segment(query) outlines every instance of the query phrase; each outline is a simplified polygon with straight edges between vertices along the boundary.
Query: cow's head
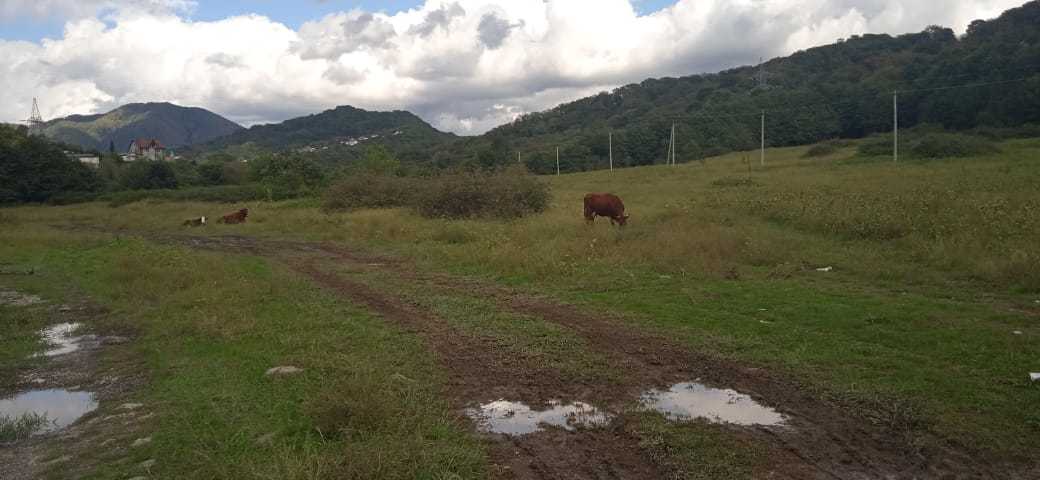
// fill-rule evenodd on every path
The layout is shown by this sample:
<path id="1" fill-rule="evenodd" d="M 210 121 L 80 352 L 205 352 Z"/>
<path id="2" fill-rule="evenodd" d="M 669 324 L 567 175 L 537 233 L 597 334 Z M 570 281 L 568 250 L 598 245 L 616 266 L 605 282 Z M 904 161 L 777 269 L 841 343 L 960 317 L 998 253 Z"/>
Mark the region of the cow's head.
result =
<path id="1" fill-rule="evenodd" d="M 618 221 L 619 225 L 621 226 L 625 226 L 630 215 L 626 214 L 623 214 Z"/>
<path id="2" fill-rule="evenodd" d="M 207 221 L 207 218 L 204 216 L 202 216 L 201 219 L 201 224 L 205 225 Z"/>

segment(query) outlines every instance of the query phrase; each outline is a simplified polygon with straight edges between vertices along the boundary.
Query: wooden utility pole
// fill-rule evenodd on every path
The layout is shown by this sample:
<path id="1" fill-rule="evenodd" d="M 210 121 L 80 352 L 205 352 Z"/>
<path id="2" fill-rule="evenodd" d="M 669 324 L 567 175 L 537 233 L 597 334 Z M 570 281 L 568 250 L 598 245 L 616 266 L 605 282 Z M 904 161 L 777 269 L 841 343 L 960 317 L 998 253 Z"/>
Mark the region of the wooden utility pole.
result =
<path id="1" fill-rule="evenodd" d="M 608 147 L 609 167 L 611 172 L 613 171 L 613 167 L 612 144 L 612 132 L 608 132 Z"/>
<path id="2" fill-rule="evenodd" d="M 559 147 L 556 147 L 556 168 L 557 176 L 561 175 L 560 174 L 559 150 Z"/>

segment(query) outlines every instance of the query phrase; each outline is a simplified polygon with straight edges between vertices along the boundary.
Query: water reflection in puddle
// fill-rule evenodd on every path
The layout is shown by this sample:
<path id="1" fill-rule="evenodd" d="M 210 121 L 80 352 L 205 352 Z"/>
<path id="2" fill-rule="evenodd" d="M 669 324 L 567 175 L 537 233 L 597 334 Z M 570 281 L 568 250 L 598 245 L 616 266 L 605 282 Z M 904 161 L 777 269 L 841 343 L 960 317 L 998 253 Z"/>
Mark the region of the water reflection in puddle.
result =
<path id="1" fill-rule="evenodd" d="M 41 354 L 45 356 L 56 356 L 74 352 L 80 348 L 80 342 L 84 337 L 72 336 L 72 334 L 81 327 L 81 323 L 62 323 L 46 328 L 39 333 L 51 348 Z"/>
<path id="2" fill-rule="evenodd" d="M 784 416 L 771 408 L 760 405 L 749 396 L 730 389 L 716 389 L 697 383 L 688 382 L 674 385 L 667 391 L 652 390 L 642 395 L 641 402 L 644 407 L 661 412 L 670 419 L 680 421 L 695 418 L 704 418 L 714 422 L 722 422 L 740 425 L 782 425 L 785 421 Z"/>
<path id="3" fill-rule="evenodd" d="M 99 406 L 92 392 L 76 392 L 60 389 L 49 389 L 25 392 L 10 398 L 0 400 L 0 416 L 15 419 L 27 414 L 45 415 L 48 421 L 35 433 L 45 433 L 66 427 L 84 415 L 94 410 Z"/>
<path id="4" fill-rule="evenodd" d="M 478 408 L 468 409 L 465 414 L 477 422 L 481 431 L 511 435 L 524 435 L 542 430 L 544 425 L 550 425 L 572 430 L 577 426 L 590 427 L 603 426 L 609 423 L 611 416 L 586 403 L 580 402 L 567 404 L 557 401 L 550 401 L 546 410 L 533 410 L 523 403 L 500 400 L 482 405 Z"/>

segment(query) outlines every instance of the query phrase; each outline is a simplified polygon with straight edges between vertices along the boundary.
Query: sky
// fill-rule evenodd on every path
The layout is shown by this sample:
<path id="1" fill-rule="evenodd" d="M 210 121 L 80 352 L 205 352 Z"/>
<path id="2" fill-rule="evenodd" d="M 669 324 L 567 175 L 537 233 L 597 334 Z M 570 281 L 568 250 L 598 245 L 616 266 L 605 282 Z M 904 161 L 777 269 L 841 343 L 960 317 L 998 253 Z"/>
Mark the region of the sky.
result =
<path id="1" fill-rule="evenodd" d="M 992 18 L 1025 0 L 624 0 L 0 0 L 0 122 L 25 120 L 36 96 L 45 120 L 72 114 L 103 113 L 126 103 L 160 101 L 206 108 L 244 125 L 277 122 L 346 104 L 372 110 L 410 110 L 440 129 L 464 135 L 478 134 L 519 116 L 647 78 L 711 72 L 749 64 L 864 33 L 908 34 L 937 23 L 963 33 L 970 20 Z"/>

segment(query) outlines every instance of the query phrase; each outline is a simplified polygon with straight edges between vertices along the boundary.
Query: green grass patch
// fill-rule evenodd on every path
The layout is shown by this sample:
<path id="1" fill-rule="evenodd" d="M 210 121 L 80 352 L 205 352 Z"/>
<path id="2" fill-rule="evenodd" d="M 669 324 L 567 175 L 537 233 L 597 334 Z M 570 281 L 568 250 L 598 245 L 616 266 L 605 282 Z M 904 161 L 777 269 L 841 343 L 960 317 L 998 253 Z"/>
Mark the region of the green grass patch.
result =
<path id="1" fill-rule="evenodd" d="M 89 234 L 77 236 L 40 227 L 0 233 L 0 255 L 12 255 L 41 266 L 43 273 L 33 280 L 42 291 L 57 298 L 72 284 L 114 312 L 104 322 L 139 332 L 133 345 L 146 362 L 152 382 L 134 397 L 156 411 L 158 420 L 151 445 L 132 450 L 132 464 L 152 457 L 160 460 L 151 474 L 165 478 L 201 477 L 210 478 L 481 478 L 486 470 L 484 449 L 463 430 L 438 394 L 442 377 L 419 341 L 279 267 L 253 257 L 231 256 L 160 246 L 133 239 L 101 239 Z M 278 378 L 264 376 L 268 367 L 290 364 L 304 369 L 300 375 Z M 98 478 L 124 478 L 134 475 L 130 467 L 113 464 L 99 470 Z M 423 379 L 402 385 L 400 377 Z"/>

